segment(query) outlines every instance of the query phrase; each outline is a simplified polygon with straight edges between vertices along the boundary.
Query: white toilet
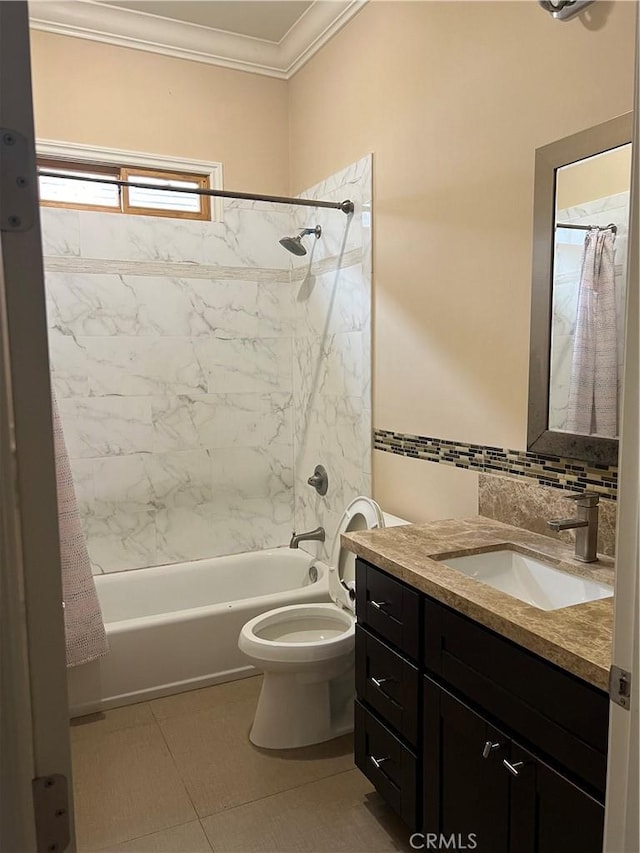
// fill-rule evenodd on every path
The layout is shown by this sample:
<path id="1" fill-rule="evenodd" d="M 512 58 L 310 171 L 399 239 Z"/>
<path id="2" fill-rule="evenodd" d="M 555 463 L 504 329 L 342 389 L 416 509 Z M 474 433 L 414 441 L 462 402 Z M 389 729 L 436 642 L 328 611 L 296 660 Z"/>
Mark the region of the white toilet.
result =
<path id="1" fill-rule="evenodd" d="M 322 742 L 353 730 L 353 701 L 355 693 L 355 556 L 341 547 L 340 538 L 342 533 L 408 523 L 401 519 L 383 514 L 377 503 L 368 497 L 358 497 L 348 505 L 340 521 L 332 546 L 329 569 L 329 592 L 334 603 L 293 605 L 272 610 L 247 622 L 242 629 L 238 643 L 240 649 L 265 676 L 249 739 L 257 746 L 274 749 L 294 748 Z"/>

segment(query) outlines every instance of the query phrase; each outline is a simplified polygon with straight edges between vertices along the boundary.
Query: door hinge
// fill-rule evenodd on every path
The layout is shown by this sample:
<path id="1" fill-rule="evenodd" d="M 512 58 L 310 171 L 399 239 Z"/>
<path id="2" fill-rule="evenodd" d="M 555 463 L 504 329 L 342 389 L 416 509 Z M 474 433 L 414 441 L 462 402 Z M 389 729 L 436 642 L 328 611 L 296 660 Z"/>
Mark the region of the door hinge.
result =
<path id="1" fill-rule="evenodd" d="M 612 665 L 610 670 L 609 683 L 609 694 L 611 701 L 628 710 L 629 710 L 631 702 L 631 690 L 632 676 L 630 672 L 625 670 L 618 666 Z"/>
<path id="2" fill-rule="evenodd" d="M 0 128 L 0 231 L 9 233 L 27 231 L 33 226 L 34 212 L 37 208 L 37 186 L 33 186 L 34 181 L 30 176 L 34 171 L 34 165 L 31 161 L 30 149 L 26 137 L 18 132 L 8 128 Z"/>
<path id="3" fill-rule="evenodd" d="M 59 774 L 52 774 L 47 776 L 34 778 L 32 782 L 36 829 L 37 853 L 63 853 L 68 847 L 70 840 L 70 831 L 68 785 L 66 776 Z"/>

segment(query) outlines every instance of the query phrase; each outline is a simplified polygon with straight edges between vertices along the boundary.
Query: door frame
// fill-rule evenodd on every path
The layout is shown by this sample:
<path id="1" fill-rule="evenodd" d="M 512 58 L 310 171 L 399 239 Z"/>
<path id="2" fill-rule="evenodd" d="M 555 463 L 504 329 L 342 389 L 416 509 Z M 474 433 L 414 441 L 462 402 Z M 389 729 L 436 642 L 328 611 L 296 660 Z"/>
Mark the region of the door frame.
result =
<path id="1" fill-rule="evenodd" d="M 615 703 L 610 702 L 610 721 L 604 852 L 609 853 L 637 853 L 640 849 L 640 828 L 638 815 L 640 754 L 639 682 L 640 678 L 640 589 L 639 572 L 640 550 L 640 397 L 638 386 L 640 379 L 640 289 L 639 243 L 640 215 L 640 7 L 636 1 L 636 46 L 632 170 L 627 280 L 625 359 L 621 438 L 619 461 L 620 480 L 616 540 L 616 575 L 613 636 L 612 663 L 631 674 L 631 702 L 628 710 Z"/>
<path id="2" fill-rule="evenodd" d="M 0 847 L 7 850 L 48 850 L 63 823 L 69 822 L 71 841 L 59 843 L 58 850 L 75 851 L 67 698 L 65 644 L 49 365 L 42 250 L 37 185 L 27 2 L 0 2 L 0 129 L 0 184 L 3 208 L 0 212 L 0 465 L 3 481 L 0 485 L 0 618 L 2 634 L 0 685 L 0 744 L 4 749 L 0 773 L 2 812 Z M 68 787 L 66 807 L 61 811 L 65 781 Z M 47 781 L 43 800 L 37 780 Z"/>

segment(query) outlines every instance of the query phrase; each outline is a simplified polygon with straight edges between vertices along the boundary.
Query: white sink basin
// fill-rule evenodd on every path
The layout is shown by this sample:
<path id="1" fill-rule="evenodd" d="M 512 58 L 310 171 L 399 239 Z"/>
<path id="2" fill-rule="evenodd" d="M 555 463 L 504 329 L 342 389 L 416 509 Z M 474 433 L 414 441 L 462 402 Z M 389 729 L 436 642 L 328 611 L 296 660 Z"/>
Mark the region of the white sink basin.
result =
<path id="1" fill-rule="evenodd" d="M 509 549 L 493 551 L 441 560 L 444 564 L 486 584 L 538 608 L 549 611 L 613 596 L 613 587 L 608 584 L 579 577 L 562 571 L 539 560 Z"/>

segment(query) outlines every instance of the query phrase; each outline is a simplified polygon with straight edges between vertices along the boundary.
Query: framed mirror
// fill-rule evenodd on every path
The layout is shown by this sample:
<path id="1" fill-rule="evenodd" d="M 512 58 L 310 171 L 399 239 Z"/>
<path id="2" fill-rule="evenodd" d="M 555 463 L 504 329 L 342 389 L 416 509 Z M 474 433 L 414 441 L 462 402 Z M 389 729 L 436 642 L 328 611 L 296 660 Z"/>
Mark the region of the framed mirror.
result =
<path id="1" fill-rule="evenodd" d="M 527 450 L 604 465 L 617 464 L 626 292 L 626 264 L 630 190 L 632 114 L 625 115 L 535 150 L 533 265 Z"/>

